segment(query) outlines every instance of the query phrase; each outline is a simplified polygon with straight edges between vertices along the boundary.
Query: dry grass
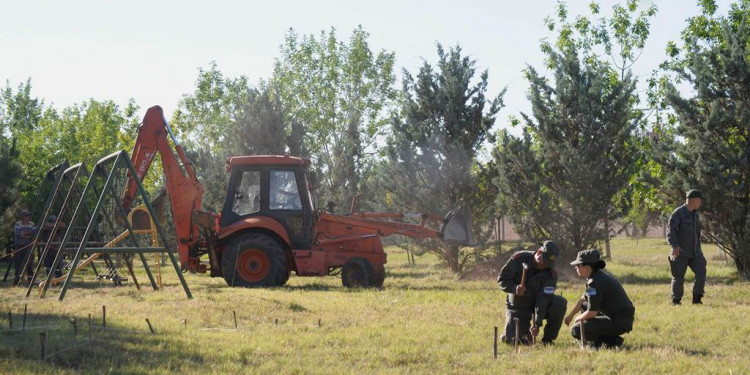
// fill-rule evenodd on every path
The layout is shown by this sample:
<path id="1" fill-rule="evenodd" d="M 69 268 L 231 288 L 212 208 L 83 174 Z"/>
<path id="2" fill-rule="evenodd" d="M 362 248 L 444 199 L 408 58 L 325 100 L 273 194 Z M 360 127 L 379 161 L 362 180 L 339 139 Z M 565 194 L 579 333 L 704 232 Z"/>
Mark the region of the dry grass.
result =
<path id="1" fill-rule="evenodd" d="M 226 287 L 221 279 L 211 279 L 204 275 L 186 275 L 195 299 L 187 301 L 174 276 L 165 272 L 166 287 L 163 291 L 137 290 L 131 285 L 117 288 L 88 279 L 76 283 L 63 303 L 57 302 L 54 289 L 43 299 L 23 299 L 23 290 L 0 286 L 0 373 L 16 374 L 31 373 L 285 373 L 609 373 L 614 374 L 645 373 L 750 373 L 748 339 L 750 335 L 750 292 L 747 282 L 739 281 L 729 264 L 709 258 L 709 279 L 704 306 L 672 306 L 669 302 L 669 279 L 664 240 L 618 240 L 613 245 L 613 259 L 607 267 L 624 281 L 637 309 L 635 330 L 626 336 L 625 350 L 580 351 L 564 328 L 554 347 L 525 347 L 518 356 L 501 343 L 498 361 L 492 358 L 493 326 L 503 326 L 504 295 L 491 280 L 458 281 L 429 255 L 418 259 L 416 267 L 407 264 L 405 255 L 396 248 L 389 249 L 388 276 L 383 290 L 346 290 L 335 277 L 313 278 L 292 277 L 287 287 L 268 289 L 235 289 Z M 27 331 L 8 330 L 7 310 L 14 311 L 14 327 L 20 327 L 24 303 L 28 305 Z M 47 331 L 47 354 L 71 348 L 40 362 L 39 331 Z M 564 283 L 560 289 L 570 301 L 582 291 L 582 284 Z M 88 343 L 87 314 L 95 316 L 94 342 Z M 101 305 L 107 305 L 107 330 L 101 328 Z M 69 318 L 76 317 L 80 334 L 74 338 Z M 154 324 L 156 335 L 149 334 L 146 317 Z M 234 330 L 233 311 L 237 312 L 239 328 Z M 712 255 L 716 250 L 709 247 L 705 252 Z"/>

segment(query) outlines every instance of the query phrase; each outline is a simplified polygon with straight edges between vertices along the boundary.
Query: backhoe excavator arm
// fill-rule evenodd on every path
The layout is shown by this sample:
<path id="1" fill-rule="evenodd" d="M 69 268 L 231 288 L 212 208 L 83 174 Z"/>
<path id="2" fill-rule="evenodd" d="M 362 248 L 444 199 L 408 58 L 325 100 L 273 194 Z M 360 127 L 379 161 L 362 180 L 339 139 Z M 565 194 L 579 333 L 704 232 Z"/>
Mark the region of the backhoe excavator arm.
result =
<path id="1" fill-rule="evenodd" d="M 163 114 L 161 106 L 155 106 L 148 109 L 139 130 L 133 152 L 131 157 L 138 179 L 142 180 L 147 173 L 157 153 L 160 154 L 175 227 L 179 256 L 182 267 L 194 271 L 201 271 L 198 257 L 190 257 L 190 249 L 196 247 L 201 238 L 197 226 L 192 221 L 192 214 L 194 210 L 200 210 L 202 205 L 203 186 L 198 180 L 193 166 L 188 159 L 183 149 L 172 132 Z M 130 175 L 121 200 L 126 211 L 130 211 L 136 192 L 136 182 Z M 174 144 L 174 152 L 167 138 L 168 133 Z"/>

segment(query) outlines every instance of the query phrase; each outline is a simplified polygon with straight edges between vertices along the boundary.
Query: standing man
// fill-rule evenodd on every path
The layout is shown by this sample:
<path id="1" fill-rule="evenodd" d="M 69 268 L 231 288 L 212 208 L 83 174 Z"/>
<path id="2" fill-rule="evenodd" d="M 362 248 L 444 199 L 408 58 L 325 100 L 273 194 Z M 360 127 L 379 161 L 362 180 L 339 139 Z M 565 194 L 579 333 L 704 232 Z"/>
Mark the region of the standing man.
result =
<path id="1" fill-rule="evenodd" d="M 669 260 L 672 278 L 671 282 L 672 296 L 672 303 L 680 306 L 683 295 L 684 277 L 688 266 L 692 270 L 695 276 L 695 281 L 693 287 L 693 304 L 702 304 L 701 300 L 704 294 L 704 288 L 706 277 L 706 260 L 701 250 L 700 217 L 697 211 L 702 204 L 702 194 L 699 190 L 694 189 L 687 191 L 685 204 L 675 209 L 669 218 L 669 230 L 667 236 L 667 240 L 671 248 Z"/>
<path id="2" fill-rule="evenodd" d="M 15 274 L 14 285 L 17 285 L 21 279 L 21 273 L 24 267 L 27 257 L 31 255 L 31 245 L 36 229 L 35 224 L 29 220 L 30 212 L 27 210 L 21 210 L 21 220 L 17 221 L 14 226 L 14 254 L 13 259 Z M 29 277 L 32 276 L 33 272 L 32 267 L 26 267 L 26 272 Z"/>
<path id="3" fill-rule="evenodd" d="M 536 337 L 545 318 L 548 322 L 544 329 L 543 344 L 551 344 L 556 339 L 561 326 L 568 302 L 561 296 L 555 294 L 558 274 L 554 271 L 555 261 L 559 254 L 559 250 L 553 242 L 548 240 L 543 243 L 536 251 L 518 251 L 507 262 L 502 269 L 497 281 L 501 289 L 507 293 L 506 304 L 506 325 L 502 340 L 508 343 L 513 343 L 518 333 L 519 340 L 525 344 L 531 343 L 531 336 Z M 514 318 L 519 318 L 519 332 L 516 332 Z"/>

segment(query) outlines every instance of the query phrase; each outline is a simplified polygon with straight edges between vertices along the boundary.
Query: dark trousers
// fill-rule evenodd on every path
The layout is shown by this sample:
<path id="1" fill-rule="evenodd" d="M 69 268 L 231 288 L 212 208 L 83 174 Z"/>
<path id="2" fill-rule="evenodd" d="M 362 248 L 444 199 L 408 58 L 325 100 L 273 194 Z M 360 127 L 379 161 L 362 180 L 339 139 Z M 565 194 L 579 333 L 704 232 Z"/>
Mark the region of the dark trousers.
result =
<path id="1" fill-rule="evenodd" d="M 635 309 L 631 309 L 608 316 L 600 313 L 593 319 L 582 321 L 583 325 L 586 343 L 589 345 L 598 345 L 603 337 L 607 337 L 618 336 L 631 331 L 633 326 Z M 571 328 L 571 335 L 579 341 L 581 338 L 581 323 L 576 323 Z"/>
<path id="2" fill-rule="evenodd" d="M 44 265 L 47 275 L 51 272 L 52 265 L 56 256 L 58 252 L 56 248 L 50 247 L 44 260 Z M 54 272 L 54 277 L 58 277 L 62 276 L 62 269 L 59 263 Z"/>
<path id="3" fill-rule="evenodd" d="M 693 287 L 693 295 L 703 296 L 706 277 L 706 267 L 707 263 L 705 257 L 701 256 L 691 257 L 692 258 L 682 257 L 677 257 L 674 261 L 670 260 L 670 267 L 672 278 L 671 282 L 672 296 L 672 300 L 681 300 L 684 292 L 684 277 L 688 267 L 692 270 L 695 276 L 695 281 Z"/>
<path id="4" fill-rule="evenodd" d="M 531 343 L 530 331 L 531 321 L 534 313 L 533 308 L 519 309 L 512 306 L 507 306 L 506 311 L 506 322 L 504 338 L 506 342 L 513 343 L 516 335 L 514 317 L 519 319 L 520 342 Z M 542 340 L 547 341 L 551 341 L 557 338 L 560 329 L 562 325 L 567 306 L 567 300 L 560 296 L 554 295 L 550 301 L 546 316 L 541 318 L 547 321 L 544 327 L 544 335 Z"/>
<path id="5" fill-rule="evenodd" d="M 31 251 L 31 246 L 28 246 L 28 244 L 17 244 L 15 249 L 24 249 L 13 254 L 13 260 L 15 275 L 15 281 L 16 283 L 20 280 L 21 276 L 21 272 L 24 266 L 24 264 Z M 32 260 L 29 260 L 29 265 L 26 270 L 26 274 L 31 277 L 33 274 Z"/>

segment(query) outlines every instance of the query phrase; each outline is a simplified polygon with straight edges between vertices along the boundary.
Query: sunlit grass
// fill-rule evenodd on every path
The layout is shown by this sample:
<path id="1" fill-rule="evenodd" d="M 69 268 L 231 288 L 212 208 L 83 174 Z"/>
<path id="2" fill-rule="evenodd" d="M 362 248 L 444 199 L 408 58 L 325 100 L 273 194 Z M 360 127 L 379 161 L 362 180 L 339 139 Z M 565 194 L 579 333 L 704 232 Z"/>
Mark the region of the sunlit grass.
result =
<path id="1" fill-rule="evenodd" d="M 222 279 L 198 275 L 186 275 L 195 300 L 187 300 L 174 274 L 164 267 L 165 289 L 155 293 L 145 285 L 137 292 L 131 283 L 119 289 L 88 276 L 73 286 L 62 304 L 55 299 L 59 290 L 51 290 L 45 299 L 23 298 L 24 290 L 2 286 L 0 290 L 0 373 L 232 373 L 436 373 L 606 373 L 611 374 L 646 373 L 750 373 L 748 339 L 750 335 L 750 293 L 747 282 L 740 281 L 730 264 L 712 258 L 717 249 L 707 245 L 705 251 L 709 259 L 705 306 L 671 306 L 665 242 L 660 239 L 639 240 L 619 239 L 612 243 L 613 258 L 607 268 L 625 282 L 625 288 L 637 307 L 635 330 L 626 336 L 626 349 L 615 351 L 581 351 L 575 344 L 564 326 L 554 347 L 525 347 L 518 356 L 501 343 L 498 361 L 492 358 L 493 327 L 504 325 L 504 296 L 492 279 L 464 282 L 443 268 L 433 256 L 418 257 L 416 266 L 407 264 L 405 253 L 390 247 L 386 281 L 383 290 L 347 290 L 337 277 L 302 278 L 293 276 L 286 287 L 267 289 L 238 289 L 226 287 Z M 562 281 L 560 290 L 569 301 L 581 294 L 583 287 L 579 280 Z M 79 346 L 40 362 L 39 331 L 47 331 L 47 355 L 78 344 Z M 88 313 L 95 317 L 94 343 L 88 344 Z M 24 304 L 28 304 L 27 332 L 19 330 Z M 101 329 L 101 305 L 107 305 L 107 330 Z M 8 330 L 7 310 L 13 310 L 14 331 Z M 75 339 L 69 318 L 77 318 L 79 333 Z M 156 335 L 149 334 L 146 317 L 154 324 Z M 686 292 L 690 290 L 693 275 L 689 271 Z M 233 310 L 238 316 L 238 330 L 234 327 Z M 148 284 L 144 275 L 140 277 L 141 284 Z"/>

